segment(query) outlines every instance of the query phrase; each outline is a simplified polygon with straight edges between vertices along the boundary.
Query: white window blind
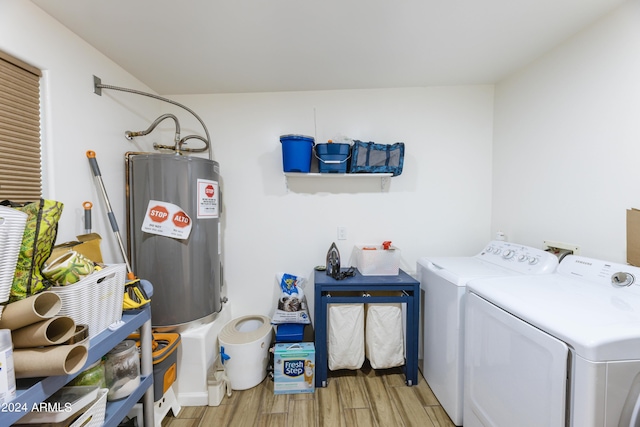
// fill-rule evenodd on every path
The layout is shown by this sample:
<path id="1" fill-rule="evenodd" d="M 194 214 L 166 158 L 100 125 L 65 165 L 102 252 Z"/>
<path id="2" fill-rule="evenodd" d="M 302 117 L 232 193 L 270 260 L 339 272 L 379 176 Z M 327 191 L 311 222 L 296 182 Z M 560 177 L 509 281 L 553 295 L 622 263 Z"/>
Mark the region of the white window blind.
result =
<path id="1" fill-rule="evenodd" d="M 42 190 L 40 123 L 40 83 L 41 71 L 5 53 L 0 51 L 0 200 L 6 199 L 17 202 L 35 201 L 41 198 Z"/>

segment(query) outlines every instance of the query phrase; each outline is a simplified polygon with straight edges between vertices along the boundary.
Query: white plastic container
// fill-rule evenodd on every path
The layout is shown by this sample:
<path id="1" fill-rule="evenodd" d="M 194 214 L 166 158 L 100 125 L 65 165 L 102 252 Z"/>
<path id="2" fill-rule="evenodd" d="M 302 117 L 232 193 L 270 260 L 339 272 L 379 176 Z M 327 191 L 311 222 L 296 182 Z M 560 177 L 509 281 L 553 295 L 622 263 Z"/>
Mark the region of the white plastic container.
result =
<path id="1" fill-rule="evenodd" d="M 11 338 L 11 331 L 8 329 L 0 329 L 0 405 L 13 399 L 16 394 L 16 388 L 14 367 L 13 360 L 13 346 Z"/>
<path id="2" fill-rule="evenodd" d="M 208 402 L 208 406 L 219 406 L 223 399 L 225 392 L 227 388 L 227 383 L 224 378 L 224 371 L 220 370 L 216 370 L 215 364 L 208 370 L 207 375 Z"/>
<path id="3" fill-rule="evenodd" d="M 390 245 L 389 249 L 385 249 L 380 245 L 356 245 L 355 249 L 356 255 L 356 265 L 359 272 L 364 276 L 371 276 L 380 275 L 384 276 L 391 275 L 399 275 L 400 253 L 400 249 Z"/>

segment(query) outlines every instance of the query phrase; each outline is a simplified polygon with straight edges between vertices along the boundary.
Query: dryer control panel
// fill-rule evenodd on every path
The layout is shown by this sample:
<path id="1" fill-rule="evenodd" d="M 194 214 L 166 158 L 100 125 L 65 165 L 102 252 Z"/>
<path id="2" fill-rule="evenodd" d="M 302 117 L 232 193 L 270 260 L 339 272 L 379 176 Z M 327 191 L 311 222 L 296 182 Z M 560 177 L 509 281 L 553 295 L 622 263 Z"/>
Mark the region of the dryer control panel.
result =
<path id="1" fill-rule="evenodd" d="M 543 250 L 509 242 L 501 241 L 491 241 L 476 257 L 481 259 L 487 262 L 507 268 L 523 274 L 542 274 L 553 273 L 556 269 L 558 265 L 558 257 L 551 253 Z"/>
<path id="2" fill-rule="evenodd" d="M 633 292 L 640 292 L 640 268 L 626 264 L 614 263 L 580 256 L 568 255 L 563 259 L 558 268 L 558 273 L 574 277 L 579 277 L 582 279 L 605 286 L 611 286 L 615 288 L 627 288 L 632 287 L 638 290 Z"/>

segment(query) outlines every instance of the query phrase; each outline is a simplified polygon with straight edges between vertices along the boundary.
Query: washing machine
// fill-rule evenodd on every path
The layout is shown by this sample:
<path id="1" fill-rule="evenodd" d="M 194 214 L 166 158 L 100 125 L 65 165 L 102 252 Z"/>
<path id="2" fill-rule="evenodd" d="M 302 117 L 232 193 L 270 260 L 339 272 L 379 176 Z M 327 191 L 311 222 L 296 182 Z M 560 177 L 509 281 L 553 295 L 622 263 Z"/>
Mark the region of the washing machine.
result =
<path id="1" fill-rule="evenodd" d="M 455 425 L 462 426 L 463 410 L 463 375 L 464 361 L 463 352 L 464 330 L 464 299 L 467 282 L 473 279 L 488 277 L 547 274 L 553 272 L 558 264 L 558 258 L 551 253 L 542 250 L 504 241 L 490 241 L 479 254 L 467 257 L 448 257 L 420 258 L 417 262 L 417 275 L 421 284 L 422 302 L 422 355 L 419 365 L 424 377 L 437 398 Z"/>
<path id="2" fill-rule="evenodd" d="M 555 274 L 472 280 L 468 283 L 466 305 L 464 427 L 488 426 L 603 427 L 639 426 L 640 362 L 640 268 L 577 256 L 569 255 L 560 262 Z"/>

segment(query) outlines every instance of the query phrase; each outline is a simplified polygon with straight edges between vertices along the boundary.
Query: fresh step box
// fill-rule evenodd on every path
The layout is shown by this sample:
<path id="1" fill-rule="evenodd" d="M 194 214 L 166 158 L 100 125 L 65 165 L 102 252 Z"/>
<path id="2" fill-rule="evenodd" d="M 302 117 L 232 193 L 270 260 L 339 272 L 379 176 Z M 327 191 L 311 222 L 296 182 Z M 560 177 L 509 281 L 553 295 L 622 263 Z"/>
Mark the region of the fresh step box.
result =
<path id="1" fill-rule="evenodd" d="M 315 376 L 315 349 L 313 343 L 306 342 L 302 343 L 295 343 L 275 344 L 274 355 L 274 394 L 280 394 L 314 393 Z"/>

